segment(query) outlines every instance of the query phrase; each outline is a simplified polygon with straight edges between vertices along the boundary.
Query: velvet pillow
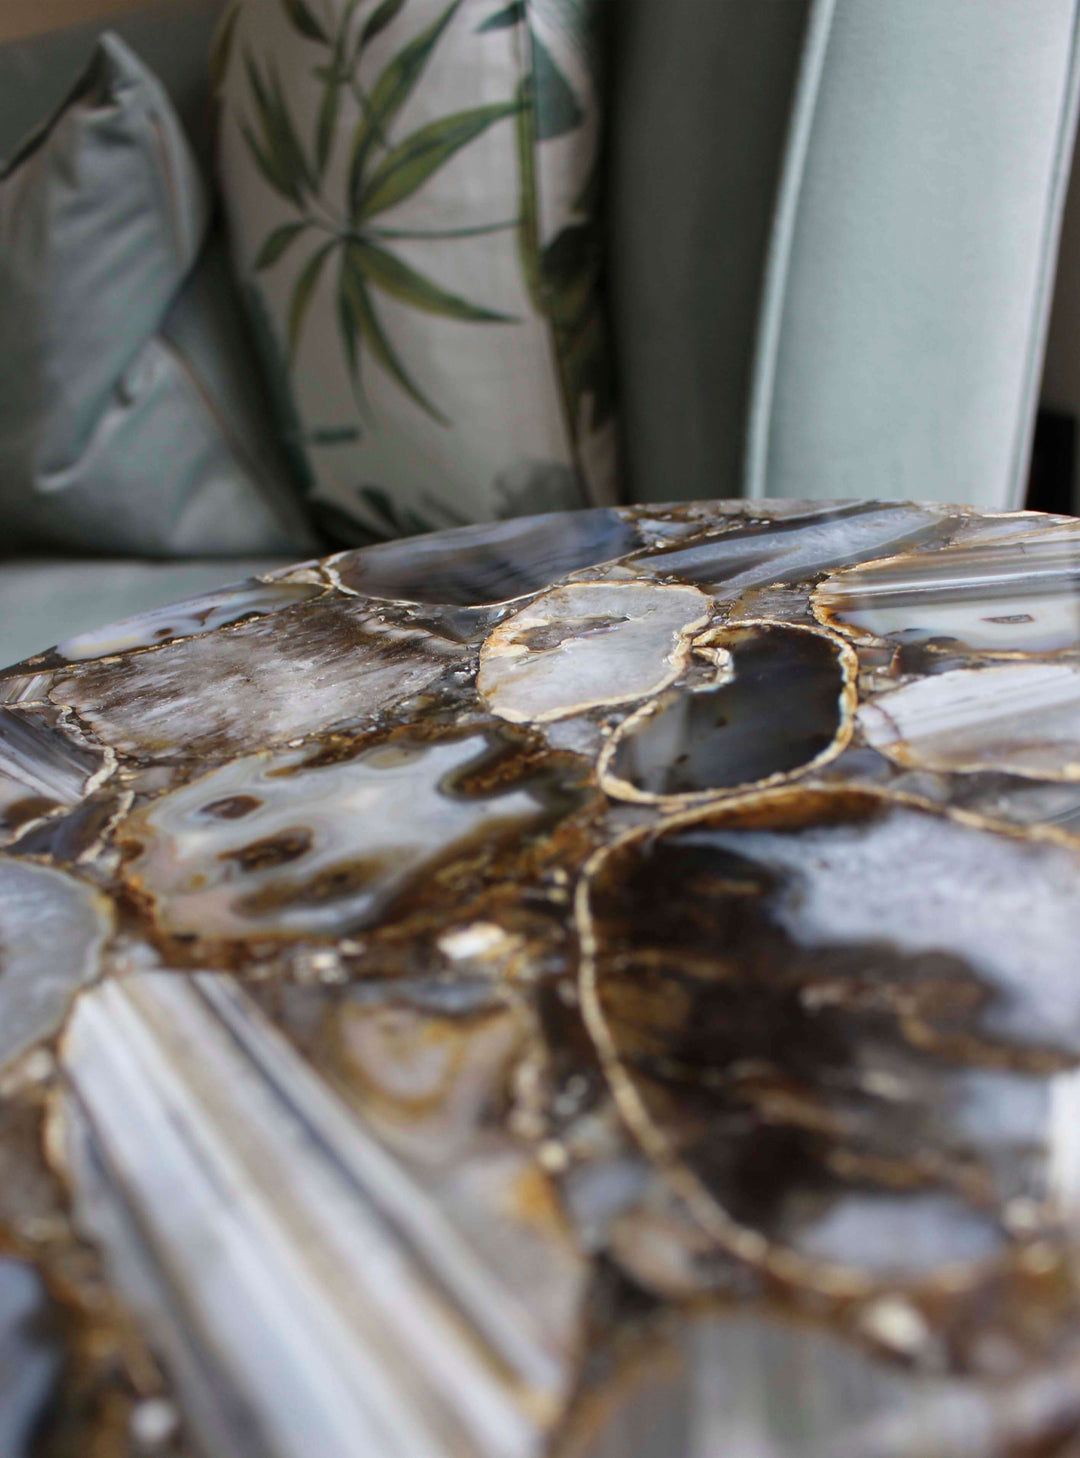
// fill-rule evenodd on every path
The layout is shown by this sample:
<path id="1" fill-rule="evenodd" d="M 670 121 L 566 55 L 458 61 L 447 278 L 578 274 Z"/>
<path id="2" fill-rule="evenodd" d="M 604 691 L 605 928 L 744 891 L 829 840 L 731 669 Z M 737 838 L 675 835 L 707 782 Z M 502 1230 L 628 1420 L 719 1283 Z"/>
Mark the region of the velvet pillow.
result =
<path id="1" fill-rule="evenodd" d="M 91 553 L 159 555 L 220 555 L 304 552 L 314 544 L 282 460 L 266 444 L 270 434 L 221 259 L 207 243 L 211 214 L 206 190 L 166 92 L 120 39 L 106 33 L 78 85 L 55 117 L 27 142 L 0 174 L 0 306 L 5 350 L 0 358 L 0 521 L 7 549 L 57 549 Z"/>
<path id="2" fill-rule="evenodd" d="M 237 270 L 276 390 L 287 441 L 325 518 L 356 540 L 610 500 L 616 493 L 613 412 L 601 299 L 597 200 L 600 142 L 597 20 L 604 0 L 240 0 L 224 21 L 217 51 L 220 174 Z"/>

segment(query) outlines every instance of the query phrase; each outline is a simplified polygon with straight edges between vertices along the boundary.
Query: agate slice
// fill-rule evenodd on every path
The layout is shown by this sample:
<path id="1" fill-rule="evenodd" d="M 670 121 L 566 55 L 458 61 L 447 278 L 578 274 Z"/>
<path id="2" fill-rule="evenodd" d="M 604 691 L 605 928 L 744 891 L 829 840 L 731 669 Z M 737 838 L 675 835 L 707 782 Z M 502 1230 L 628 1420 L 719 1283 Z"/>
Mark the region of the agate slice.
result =
<path id="1" fill-rule="evenodd" d="M 826 569 L 881 555 L 884 551 L 943 537 L 951 519 L 944 513 L 928 508 L 874 503 L 842 505 L 778 522 L 732 527 L 727 531 L 703 543 L 641 554 L 632 560 L 632 570 L 705 586 L 720 600 L 731 600 L 756 585 L 805 580 Z"/>
<path id="2" fill-rule="evenodd" d="M 344 552 L 74 639 L 0 677 L 0 1245 L 27 1266 L 0 1264 L 0 1452 L 24 1458 L 663 1458 L 1076 1458 L 1080 1432 L 1080 633 L 1076 522 L 902 503 L 694 503 L 546 516 Z M 44 1355 L 19 1312 L 54 1320 Z"/>
<path id="3" fill-rule="evenodd" d="M 126 753 L 163 756 L 233 754 L 358 719 L 371 718 L 393 702 L 427 687 L 461 656 L 461 647 L 421 630 L 384 624 L 353 598 L 291 607 L 219 633 L 191 638 L 109 664 L 91 664 L 57 683 L 50 694 L 53 702 L 77 709 L 104 742 Z"/>
<path id="4" fill-rule="evenodd" d="M 323 589 L 311 583 L 250 581 L 154 609 L 69 638 L 57 645 L 56 654 L 69 663 L 99 658 L 143 647 L 148 647 L 212 631 L 248 618 L 259 617 L 317 595 Z"/>
<path id="5" fill-rule="evenodd" d="M 1023 530 L 1017 525 L 1010 534 L 929 552 L 914 552 L 835 573 L 817 588 L 812 602 L 818 619 L 860 638 L 879 637 L 902 643 L 939 642 L 977 651 L 1045 653 L 1080 645 L 1080 525 Z"/>
<path id="6" fill-rule="evenodd" d="M 689 636 L 708 622 L 709 599 L 695 588 L 636 583 L 579 582 L 546 593 L 493 631 L 483 646 L 476 686 L 493 713 L 513 722 L 541 722 L 577 714 L 590 707 L 616 705 L 656 693 L 674 681 L 689 660 Z"/>
<path id="7" fill-rule="evenodd" d="M 492 739 L 478 732 L 433 743 L 399 738 L 341 760 L 290 752 L 239 759 L 159 799 L 126 822 L 123 837 L 144 847 L 127 871 L 134 888 L 152 900 L 159 926 L 176 935 L 221 938 L 342 934 L 378 919 L 425 869 L 453 857 L 456 846 L 474 853 L 483 841 L 496 847 L 551 822 L 552 814 L 537 787 L 524 784 L 493 794 L 467 794 L 455 786 L 492 753 Z"/>
<path id="8" fill-rule="evenodd" d="M 0 680 L 0 704 L 7 705 L 41 704 L 47 701 L 48 691 L 53 681 L 51 673 L 28 673 L 14 675 Z"/>
<path id="9" fill-rule="evenodd" d="M 56 1314 L 40 1276 L 28 1263 L 0 1255 L 0 1451 L 8 1458 L 29 1458 L 56 1385 L 61 1362 L 60 1349 L 50 1338 Z"/>
<path id="10" fill-rule="evenodd" d="M 942 772 L 996 771 L 1046 780 L 1080 780 L 1080 668 L 1072 664 L 1032 662 L 953 670 L 913 681 L 861 706 L 857 719 L 865 741 L 900 765 Z"/>
<path id="11" fill-rule="evenodd" d="M 984 1382 L 947 1375 L 929 1361 L 929 1370 L 871 1360 L 853 1340 L 803 1324 L 737 1310 L 688 1316 L 623 1365 L 610 1396 L 583 1404 L 580 1435 L 575 1434 L 561 1458 L 713 1458 L 730 1453 L 755 1458 L 948 1458 L 998 1458 L 1035 1451 L 1044 1431 L 1069 1430 L 1075 1421 L 1075 1392 L 1080 1373 L 1078 1354 L 1071 1352 L 1050 1377 Z M 916 1359 L 930 1340 L 926 1323 L 902 1297 L 881 1301 L 874 1313 L 878 1325 L 897 1340 L 902 1357 Z"/>
<path id="12" fill-rule="evenodd" d="M 707 633 L 708 646 L 695 639 L 695 651 L 729 654 L 731 671 L 721 674 L 719 684 L 704 682 L 672 688 L 625 720 L 613 734 L 598 766 L 602 783 L 612 796 L 647 803 L 690 800 L 744 787 L 769 784 L 821 765 L 841 751 L 850 738 L 857 666 L 854 653 L 839 638 L 776 622 L 744 623 Z"/>
<path id="13" fill-rule="evenodd" d="M 584 1272 L 548 1195 L 526 1206 L 523 1188 L 546 1184 L 535 1164 L 497 1168 L 458 1192 L 458 1209 L 449 1208 L 385 1147 L 275 1031 L 236 983 L 204 974 L 188 980 L 162 972 L 107 983 L 82 1001 L 63 1044 L 62 1063 L 73 1094 L 65 1109 L 79 1214 L 106 1249 L 116 1278 L 169 1360 L 199 1449 L 223 1458 L 273 1452 L 275 1458 L 419 1458 L 532 1458 L 562 1411 L 571 1386 Z M 516 1259 L 499 1261 L 469 1230 L 488 1220 L 517 1248 Z"/>
<path id="14" fill-rule="evenodd" d="M 624 1114 L 650 1153 L 665 1163 L 705 1229 L 735 1255 L 828 1296 L 869 1297 L 881 1282 L 930 1292 L 992 1280 L 998 1292 L 1022 1278 L 1026 1237 L 1057 1240 L 1079 1215 L 1072 1117 L 1080 1085 L 1080 987 L 1074 975 L 1080 924 L 1080 850 L 997 834 L 871 792 L 794 789 L 767 791 L 752 803 L 689 813 L 632 835 L 596 860 L 578 905 L 586 954 L 582 985 L 586 1016 Z M 1067 1255 L 1042 1246 L 1052 1265 Z"/>
<path id="15" fill-rule="evenodd" d="M 632 524 L 615 511 L 599 508 L 469 527 L 339 554 L 328 562 L 331 575 L 343 588 L 371 597 L 441 605 L 478 606 L 514 599 L 544 589 L 567 573 L 621 557 L 641 544 Z"/>
<path id="16" fill-rule="evenodd" d="M 3 989 L 4 1016 L 0 1021 L 0 1067 L 58 1029 L 74 992 L 100 975 L 102 950 L 113 924 L 111 904 L 91 887 L 57 870 L 5 856 L 0 857 L 0 985 Z"/>
<path id="17" fill-rule="evenodd" d="M 47 716 L 0 708 L 0 835 L 8 837 L 42 817 L 76 805 L 111 773 L 111 764 L 101 752 L 75 741 L 58 722 L 54 711 Z"/>

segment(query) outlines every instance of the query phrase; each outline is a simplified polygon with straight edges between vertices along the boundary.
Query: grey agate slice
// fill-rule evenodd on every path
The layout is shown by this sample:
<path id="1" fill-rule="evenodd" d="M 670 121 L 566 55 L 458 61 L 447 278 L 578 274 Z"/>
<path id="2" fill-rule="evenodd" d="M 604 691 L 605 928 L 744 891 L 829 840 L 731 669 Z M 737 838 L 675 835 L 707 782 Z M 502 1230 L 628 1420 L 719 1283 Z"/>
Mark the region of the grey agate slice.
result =
<path id="1" fill-rule="evenodd" d="M 386 1146 L 270 1024 L 241 987 L 229 978 L 157 973 L 107 982 L 80 1003 L 63 1045 L 62 1061 L 75 1096 L 66 1101 L 66 1125 L 84 1222 L 105 1245 L 114 1274 L 170 1361 L 201 1450 L 219 1458 L 535 1458 L 568 1393 L 579 1336 L 585 1265 L 549 1199 L 546 1220 L 526 1206 L 515 1212 L 516 1190 L 544 1178 L 530 1156 L 485 1142 L 457 1151 L 464 1174 L 456 1201 L 446 1202 Z M 467 1116 L 476 1070 L 467 1059 L 459 1071 Z M 501 1223 L 495 1243 L 476 1236 L 492 1221 Z"/>
<path id="2" fill-rule="evenodd" d="M 142 647 L 159 646 L 163 643 L 212 631 L 250 617 L 259 617 L 317 595 L 321 589 L 319 585 L 308 582 L 264 582 L 251 580 L 160 607 L 72 636 L 56 646 L 56 654 L 65 661 L 76 662 L 114 655 Z"/>
<path id="3" fill-rule="evenodd" d="M 110 663 L 97 662 L 73 668 L 71 678 L 59 678 L 51 692 L 52 701 L 76 708 L 102 740 L 122 752 L 164 756 L 234 754 L 361 718 L 426 687 L 462 656 L 460 647 L 421 630 L 385 624 L 356 598 L 326 604 L 320 600 L 291 606 L 209 635 L 190 637 Z"/>
<path id="4" fill-rule="evenodd" d="M 645 553 L 632 560 L 634 571 L 709 586 L 719 600 L 728 600 L 759 584 L 810 579 L 821 571 L 943 536 L 950 525 L 958 521 L 943 511 L 903 504 L 871 502 L 843 506 L 763 524 L 735 526 L 706 542 Z"/>
<path id="5" fill-rule="evenodd" d="M 1080 940 L 1080 857 L 1076 849 L 994 833 L 869 792 L 791 787 L 684 815 L 634 833 L 599 857 L 591 873 L 583 932 L 589 955 L 582 976 L 586 1016 L 625 1116 L 654 1155 L 663 1149 L 698 1217 L 734 1254 L 823 1291 L 870 1294 L 878 1282 L 922 1282 L 1008 1254 L 1012 1202 L 1072 1221 L 1080 1204 L 1071 1151 L 1080 1043 L 1080 988 L 1073 973 Z"/>
<path id="6" fill-rule="evenodd" d="M 880 695 L 859 709 L 859 725 L 866 742 L 903 767 L 945 772 L 996 771 L 1050 781 L 1074 782 L 1080 778 L 1080 669 L 1072 662 L 1009 662 L 976 668 L 958 668 L 913 681 Z"/>
<path id="7" fill-rule="evenodd" d="M 708 681 L 672 688 L 640 710 L 618 728 L 598 766 L 606 789 L 623 798 L 647 801 L 689 798 L 774 780 L 811 767 L 840 752 L 850 735 L 855 659 L 849 647 L 825 634 L 783 623 L 742 623 L 711 631 L 703 651 L 730 656 L 731 670 L 718 669 L 716 685 Z"/>
<path id="8" fill-rule="evenodd" d="M 569 1445 L 562 1458 L 739 1458 L 991 1458 L 1038 1452 L 1037 1439 L 1046 1428 L 1068 1430 L 1075 1421 L 1076 1360 L 1052 1383 L 1034 1379 L 1026 1384 L 986 1387 L 938 1373 L 884 1366 L 838 1336 L 807 1325 L 732 1310 L 687 1317 L 621 1382 L 616 1378 L 614 1396 L 594 1421 L 595 1431 Z M 882 1300 L 874 1314 L 901 1334 L 917 1337 L 923 1326 L 915 1310 L 900 1297 Z"/>
<path id="9" fill-rule="evenodd" d="M 1080 645 L 1080 527 L 1075 522 L 1034 529 L 1029 521 L 1004 521 L 998 532 L 931 552 L 915 552 L 863 564 L 830 576 L 814 593 L 814 610 L 820 621 L 846 631 L 856 638 L 881 637 L 901 643 L 935 642 L 954 643 L 976 652 L 1052 652 Z"/>
<path id="10" fill-rule="evenodd" d="M 550 821 L 550 813 L 528 780 L 510 785 L 500 793 L 466 794 L 455 787 L 493 753 L 490 733 L 423 742 L 398 738 L 336 762 L 310 762 L 302 750 L 240 758 L 162 797 L 129 820 L 124 837 L 142 847 L 128 873 L 134 886 L 155 905 L 160 925 L 176 934 L 207 937 L 339 935 L 382 918 L 403 890 L 459 845 L 475 849 L 482 842 L 513 841 Z"/>
<path id="11" fill-rule="evenodd" d="M 330 567 L 343 587 L 366 596 L 438 605 L 477 606 L 507 601 L 543 589 L 567 573 L 621 557 L 641 544 L 633 525 L 614 510 L 597 508 L 578 512 L 563 512 L 467 527 L 347 552 L 330 559 Z"/>
<path id="12" fill-rule="evenodd" d="M 0 982 L 4 995 L 4 1013 L 0 1023 L 0 1067 L 56 1031 L 62 1021 L 74 992 L 100 974 L 102 949 L 113 925 L 112 903 L 94 889 L 58 870 L 0 855 Z"/>
<path id="13" fill-rule="evenodd" d="M 0 708 L 0 837 L 9 839 L 34 821 L 58 811 L 76 806 L 110 772 L 108 762 L 101 752 L 78 743 L 56 723 L 55 713 L 47 718 L 15 708 Z"/>

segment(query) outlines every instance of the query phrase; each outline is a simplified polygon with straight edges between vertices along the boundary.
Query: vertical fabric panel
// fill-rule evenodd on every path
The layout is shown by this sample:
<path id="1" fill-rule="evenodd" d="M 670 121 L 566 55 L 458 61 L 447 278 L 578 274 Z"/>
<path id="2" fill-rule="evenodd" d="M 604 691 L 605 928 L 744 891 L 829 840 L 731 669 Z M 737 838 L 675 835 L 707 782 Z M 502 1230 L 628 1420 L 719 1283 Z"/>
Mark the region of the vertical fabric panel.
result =
<path id="1" fill-rule="evenodd" d="M 1005 508 L 1022 501 L 1065 183 L 1071 162 L 1076 110 L 1077 0 L 794 0 L 754 5 L 731 0 L 627 0 L 616 61 L 610 224 L 614 309 L 631 495 L 635 500 L 716 496 L 925 498 Z"/>
<path id="2" fill-rule="evenodd" d="M 1075 0 L 895 0 L 887 5 L 838 0 L 817 98 L 785 284 L 767 452 L 748 494 L 815 497 L 890 496 L 963 501 L 994 508 L 1021 504 L 1063 190 L 1074 135 Z"/>
<path id="3" fill-rule="evenodd" d="M 609 241 L 627 478 L 633 500 L 741 495 L 745 424 L 765 262 L 809 4 L 804 0 L 679 0 L 622 0 L 613 61 Z"/>

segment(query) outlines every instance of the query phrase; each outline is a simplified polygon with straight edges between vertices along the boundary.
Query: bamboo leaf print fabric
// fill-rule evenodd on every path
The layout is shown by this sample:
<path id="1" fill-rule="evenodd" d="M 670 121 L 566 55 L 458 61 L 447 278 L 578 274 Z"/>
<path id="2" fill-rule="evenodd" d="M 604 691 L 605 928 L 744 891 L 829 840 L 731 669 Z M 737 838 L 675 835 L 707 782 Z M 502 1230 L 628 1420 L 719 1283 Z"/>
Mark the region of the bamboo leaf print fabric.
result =
<path id="1" fill-rule="evenodd" d="M 222 20 L 211 63 L 219 98 L 219 164 L 236 268 L 276 397 L 287 446 L 314 508 L 335 534 L 357 541 L 518 514 L 612 501 L 616 498 L 614 413 L 602 309 L 597 177 L 600 153 L 599 16 L 604 0 L 242 0 Z"/>

